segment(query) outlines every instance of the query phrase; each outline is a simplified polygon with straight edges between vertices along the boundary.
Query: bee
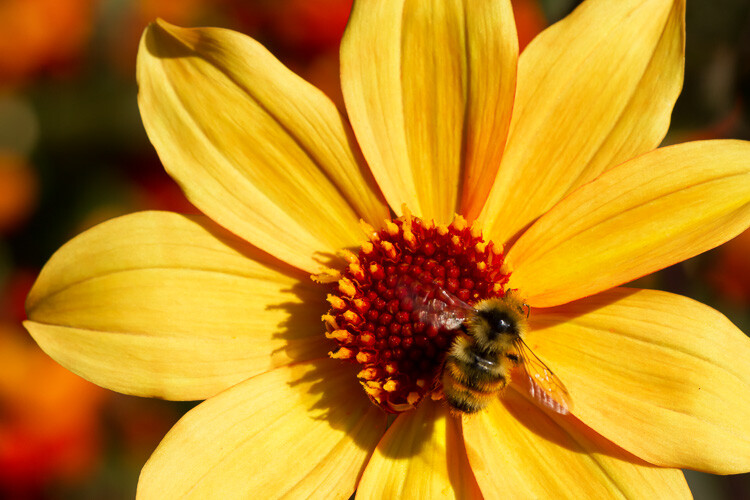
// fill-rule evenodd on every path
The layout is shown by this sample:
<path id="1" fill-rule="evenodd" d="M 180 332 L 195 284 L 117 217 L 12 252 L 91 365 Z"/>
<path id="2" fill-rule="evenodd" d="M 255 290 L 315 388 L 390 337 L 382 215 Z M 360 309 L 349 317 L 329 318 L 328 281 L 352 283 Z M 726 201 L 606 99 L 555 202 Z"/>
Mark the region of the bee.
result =
<path id="1" fill-rule="evenodd" d="M 431 299 L 423 298 L 418 306 L 418 317 L 423 323 L 450 330 L 459 330 L 443 364 L 439 377 L 446 402 L 454 413 L 465 414 L 474 414 L 486 408 L 493 398 L 502 392 L 509 383 L 512 369 L 519 366 L 525 376 L 529 393 L 534 400 L 543 406 L 561 414 L 567 414 L 572 406 L 568 391 L 558 377 L 532 352 L 523 339 L 527 331 L 529 308 L 512 290 L 508 290 L 502 298 L 490 298 L 479 301 L 473 307 L 443 289 L 437 288 L 431 294 Z"/>

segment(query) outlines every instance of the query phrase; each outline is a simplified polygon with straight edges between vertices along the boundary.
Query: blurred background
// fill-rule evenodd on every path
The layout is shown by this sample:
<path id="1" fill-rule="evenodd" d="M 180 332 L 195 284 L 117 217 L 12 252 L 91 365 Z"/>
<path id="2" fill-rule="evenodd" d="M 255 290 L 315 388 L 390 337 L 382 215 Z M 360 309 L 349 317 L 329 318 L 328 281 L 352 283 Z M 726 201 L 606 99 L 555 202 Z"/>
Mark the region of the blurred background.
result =
<path id="1" fill-rule="evenodd" d="M 141 125 L 136 102 L 135 57 L 139 37 L 146 24 L 157 17 L 185 26 L 211 25 L 237 29 L 261 41 L 285 64 L 317 86 L 343 107 L 338 81 L 338 46 L 351 6 L 351 0 L 1 0 L 0 5 L 0 368 L 0 498 L 133 498 L 140 468 L 169 428 L 191 405 L 128 397 L 103 390 L 71 374 L 49 359 L 22 329 L 25 296 L 43 264 L 59 246 L 88 227 L 112 217 L 146 208 L 196 212 L 162 169 Z M 684 89 L 676 107 L 667 143 L 710 138 L 750 138 L 750 3 L 746 0 L 688 0 L 687 62 Z M 663 289 L 693 297 L 718 308 L 746 332 L 750 331 L 750 231 L 722 247 L 638 282 L 638 286 Z M 542 29 L 567 14 L 579 3 L 573 0 L 517 0 L 514 5 L 522 48 Z M 749 475 L 720 477 L 688 472 L 691 487 L 697 499 L 750 498 Z"/>

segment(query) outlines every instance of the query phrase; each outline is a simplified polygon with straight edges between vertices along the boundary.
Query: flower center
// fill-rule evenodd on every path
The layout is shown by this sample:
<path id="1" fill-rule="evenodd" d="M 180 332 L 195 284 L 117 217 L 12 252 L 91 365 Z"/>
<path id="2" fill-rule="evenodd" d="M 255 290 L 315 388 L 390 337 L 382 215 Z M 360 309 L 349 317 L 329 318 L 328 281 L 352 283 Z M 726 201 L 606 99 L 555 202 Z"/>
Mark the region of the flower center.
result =
<path id="1" fill-rule="evenodd" d="M 323 318 L 327 331 L 326 336 L 339 344 L 329 353 L 331 357 L 361 364 L 358 379 L 371 400 L 387 412 L 396 413 L 413 409 L 420 400 L 431 392 L 440 393 L 440 371 L 446 355 L 458 330 L 440 323 L 426 320 L 423 297 L 438 290 L 443 290 L 465 302 L 472 304 L 489 297 L 501 296 L 510 275 L 503 267 L 504 253 L 491 242 L 485 242 L 477 226 L 469 227 L 465 219 L 457 215 L 450 225 L 437 225 L 413 216 L 404 209 L 405 215 L 399 218 L 385 221 L 385 228 L 378 231 L 363 223 L 370 240 L 361 245 L 358 254 L 348 251 L 340 253 L 349 265 L 341 272 L 330 270 L 315 276 L 317 282 L 338 284 L 336 292 L 328 295 L 331 308 Z"/>

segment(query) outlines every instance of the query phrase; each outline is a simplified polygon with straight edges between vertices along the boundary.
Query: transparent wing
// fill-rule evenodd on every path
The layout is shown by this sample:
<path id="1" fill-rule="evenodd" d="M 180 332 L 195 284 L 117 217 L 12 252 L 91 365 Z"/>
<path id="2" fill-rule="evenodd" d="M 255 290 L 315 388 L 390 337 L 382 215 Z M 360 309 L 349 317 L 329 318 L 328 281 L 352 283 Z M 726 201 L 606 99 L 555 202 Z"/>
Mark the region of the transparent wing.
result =
<path id="1" fill-rule="evenodd" d="M 545 407 L 561 414 L 569 413 L 572 403 L 569 393 L 562 382 L 533 352 L 520 337 L 513 343 L 529 383 L 529 392 L 533 399 Z"/>
<path id="2" fill-rule="evenodd" d="M 404 295 L 413 301 L 413 310 L 416 314 L 417 319 L 429 326 L 451 330 L 458 329 L 474 310 L 474 308 L 440 287 L 428 284 L 417 283 L 401 284 L 401 288 L 405 290 Z"/>

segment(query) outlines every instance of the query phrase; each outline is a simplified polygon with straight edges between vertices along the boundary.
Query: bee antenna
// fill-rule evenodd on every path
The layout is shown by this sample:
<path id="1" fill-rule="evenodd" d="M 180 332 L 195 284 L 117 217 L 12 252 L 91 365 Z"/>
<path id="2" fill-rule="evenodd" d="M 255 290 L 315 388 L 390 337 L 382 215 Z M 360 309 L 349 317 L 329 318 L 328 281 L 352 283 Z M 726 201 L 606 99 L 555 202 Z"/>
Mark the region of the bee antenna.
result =
<path id="1" fill-rule="evenodd" d="M 526 317 L 528 319 L 530 315 L 530 307 L 527 303 L 522 303 L 519 309 L 523 313 L 525 307 Z M 505 290 L 505 296 L 507 296 L 512 294 L 518 289 L 513 289 L 509 288 Z"/>

